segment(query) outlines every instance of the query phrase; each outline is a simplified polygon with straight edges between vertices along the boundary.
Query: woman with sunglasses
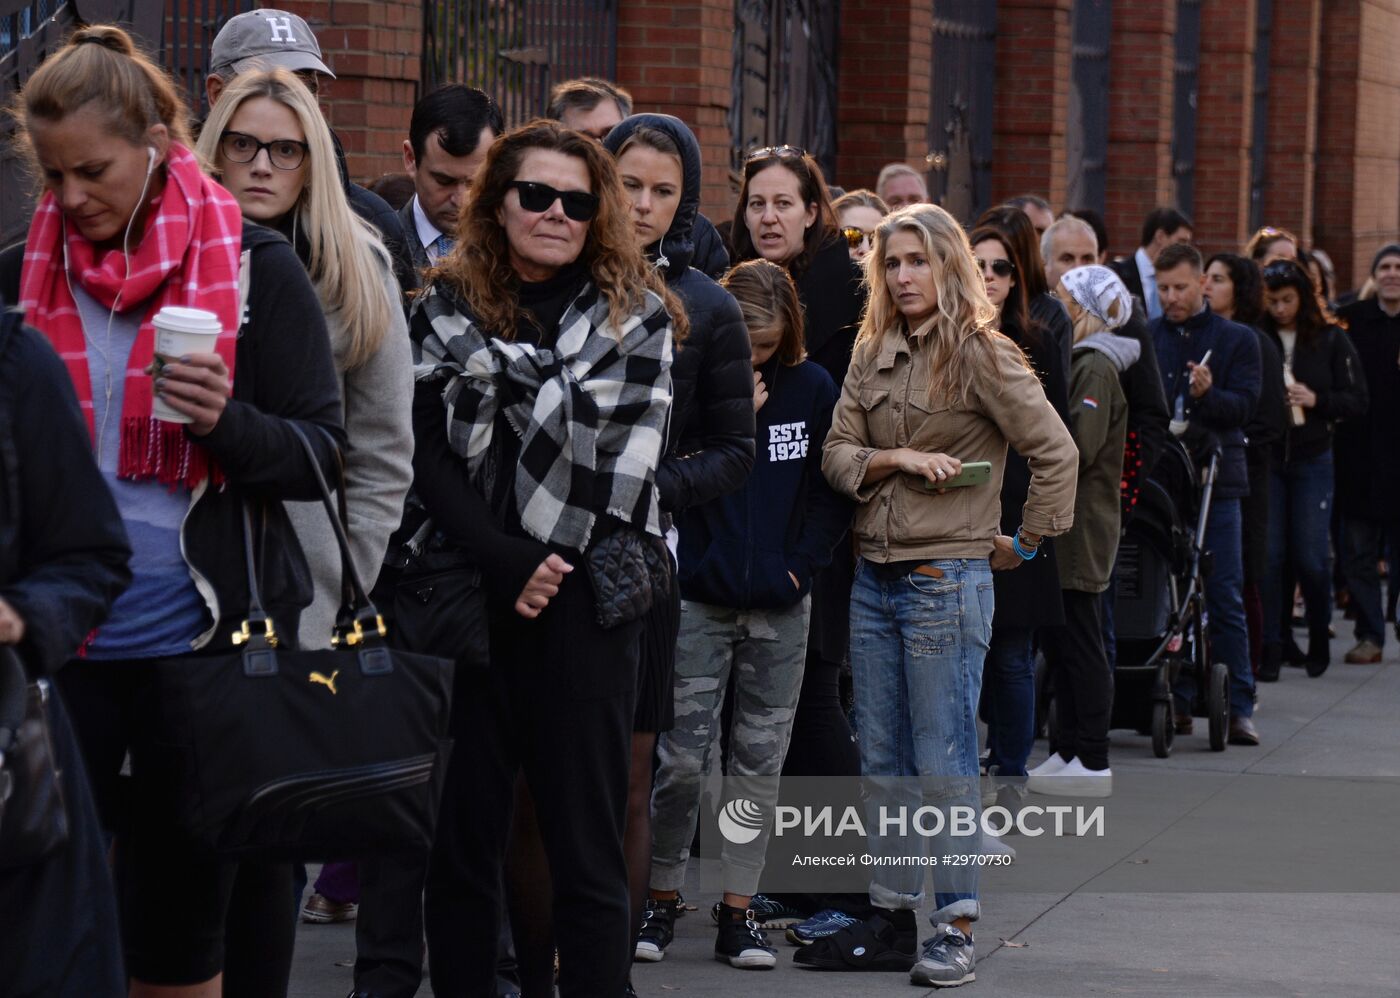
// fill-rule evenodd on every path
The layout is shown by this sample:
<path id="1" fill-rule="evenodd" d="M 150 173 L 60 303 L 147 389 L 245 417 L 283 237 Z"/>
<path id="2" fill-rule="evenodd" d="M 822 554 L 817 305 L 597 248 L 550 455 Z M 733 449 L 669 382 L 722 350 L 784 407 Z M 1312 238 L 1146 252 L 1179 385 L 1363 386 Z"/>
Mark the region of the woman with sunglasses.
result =
<path id="1" fill-rule="evenodd" d="M 1261 326 L 1282 355 L 1285 401 L 1290 409 L 1287 433 L 1275 449 L 1270 484 L 1268 564 L 1263 591 L 1263 633 L 1265 650 L 1261 671 L 1275 676 L 1292 616 L 1291 588 L 1286 590 L 1283 581 L 1290 569 L 1303 591 L 1309 638 L 1304 664 L 1309 676 L 1320 676 L 1330 665 L 1331 577 L 1329 527 L 1334 488 L 1332 441 L 1336 422 L 1364 414 L 1368 404 L 1366 383 L 1351 339 L 1323 313 L 1309 274 L 1294 260 L 1282 259 L 1267 265 L 1263 273 L 1267 307 Z M 1352 662 L 1369 650 L 1359 646 L 1347 655 Z"/>
<path id="2" fill-rule="evenodd" d="M 994 611 L 993 565 L 1010 570 L 1036 556 L 1043 537 L 1063 532 L 1072 525 L 1077 457 L 1074 442 L 1015 343 L 995 331 L 996 311 L 987 298 L 966 234 L 944 209 L 924 204 L 898 210 L 880 225 L 866 267 L 871 299 L 823 453 L 823 470 L 836 491 L 857 500 L 856 529 L 861 556 L 851 600 L 851 650 L 863 776 L 871 790 L 871 815 L 880 804 L 912 813 L 921 806 L 977 808 L 978 754 L 976 711 Z M 946 820 L 939 836 L 871 834 L 870 852 L 890 862 L 876 868 L 869 890 L 876 915 L 798 951 L 796 962 L 823 970 L 911 970 L 914 983 L 949 987 L 974 979 L 971 925 L 980 915 L 976 865 L 935 870 L 934 933 L 919 956 L 917 919 L 927 870 L 917 862 L 925 853 L 976 854 L 981 838 L 954 837 Z M 1031 480 L 1014 535 L 1001 535 L 999 495 L 1008 445 L 1027 456 Z M 984 484 L 947 488 L 972 463 L 989 465 Z"/>
<path id="3" fill-rule="evenodd" d="M 834 201 L 833 207 L 842 236 L 846 239 L 852 261 L 860 265 L 870 250 L 875 228 L 889 211 L 888 207 L 878 195 L 866 189 L 857 189 L 846 193 Z"/>
<path id="4" fill-rule="evenodd" d="M 848 241 L 838 230 L 829 192 L 819 164 L 803 150 L 787 145 L 751 152 L 744 166 L 732 232 L 736 262 L 762 258 L 785 268 L 795 283 L 805 316 L 806 357 L 823 367 L 838 387 L 845 378 L 865 298 L 860 269 L 851 258 Z M 858 773 L 858 755 L 841 700 L 840 675 L 848 654 L 850 596 L 854 567 L 848 535 L 838 542 L 830 565 L 814 579 L 806 672 L 784 775 L 842 775 Z"/>
<path id="5" fill-rule="evenodd" d="M 494 142 L 460 218 L 456 248 L 429 276 L 430 284 L 413 305 L 410 330 L 416 357 L 414 490 L 439 529 L 480 568 L 487 596 L 491 667 L 477 678 L 472 697 L 456 697 L 452 731 L 455 739 L 424 898 L 432 987 L 443 995 L 488 995 L 494 987 L 504 857 L 512 824 L 517 772 L 523 772 L 547 859 L 563 996 L 623 995 L 634 941 L 623 843 L 642 623 L 612 596 L 620 586 L 642 602 L 664 600 L 647 570 L 609 567 L 609 557 L 658 549 L 662 533 L 656 481 L 671 402 L 672 341 L 686 329 L 685 313 L 642 255 L 614 162 L 600 144 L 554 122 L 534 121 Z M 549 982 L 546 968 L 522 967 L 522 977 Z"/>
<path id="6" fill-rule="evenodd" d="M 1000 233 L 1001 240 L 1023 265 L 1021 275 L 1026 287 L 1027 308 L 1030 318 L 1046 330 L 1049 340 L 1061 350 L 1061 369 L 1068 373 L 1073 339 L 1072 325 L 1066 308 L 1053 293 L 1047 279 L 1039 238 L 1029 217 L 1021 208 L 1008 204 L 987 209 L 977 220 L 977 228 L 989 227 Z"/>
<path id="7" fill-rule="evenodd" d="M 659 500 L 673 550 L 678 542 L 672 521 L 691 508 L 733 492 L 744 485 L 754 460 L 754 382 L 744 318 L 733 296 L 691 264 L 695 251 L 693 234 L 701 193 L 701 151 L 694 134 L 680 119 L 667 115 L 645 114 L 628 117 L 612 129 L 602 143 L 616 158 L 638 244 L 685 307 L 690 326 L 684 349 L 677 353 L 672 370 L 674 398 L 666 449 L 657 472 Z M 626 842 L 631 882 L 633 922 L 635 929 L 678 901 L 648 903 L 651 868 L 653 759 L 658 736 L 675 725 L 675 656 L 681 609 L 679 584 L 674 585 L 669 599 L 655 603 L 644 624 L 637 708 L 634 724 Z"/>
<path id="8" fill-rule="evenodd" d="M 1037 628 L 1061 626 L 1064 618 L 1054 546 L 1049 540 L 1042 542 L 1039 556 L 1012 572 L 994 572 L 995 594 L 998 607 L 984 669 L 980 714 L 988 725 L 986 770 L 996 788 L 997 802 L 1015 811 L 1023 794 L 1035 729 L 1034 636 Z M 991 227 L 974 228 L 970 238 L 991 304 L 999 310 L 999 330 L 1020 347 L 1059 417 L 1067 422 L 1067 382 L 1059 349 L 1049 342 L 1044 328 L 1029 316 L 1026 282 L 1019 278 L 1023 263 L 1002 240 L 1000 230 Z M 1026 458 L 1010 447 L 1001 487 L 1001 534 L 1013 535 L 1030 488 L 1031 472 Z"/>
<path id="9" fill-rule="evenodd" d="M 24 145 L 45 185 L 24 248 L 0 258 L 0 295 L 26 309 L 28 320 L 60 351 L 83 407 L 96 458 L 130 538 L 132 583 L 60 676 L 102 822 L 117 841 L 115 868 L 132 997 L 203 998 L 220 994 L 265 997 L 286 994 L 294 939 L 291 867 L 204 855 L 157 810 L 138 803 L 172 791 L 154 739 L 161 697 L 159 660 L 227 653 L 250 600 L 242 541 L 245 503 L 264 521 L 263 598 L 281 637 L 295 646 L 298 615 L 313 597 L 306 560 L 281 503 L 319 495 L 316 479 L 291 424 L 305 428 L 325 476 L 333 475 L 343 431 L 330 344 L 317 296 L 294 254 L 279 236 L 243 221 L 237 201 L 200 171 L 187 132 L 188 114 L 171 77 L 147 60 L 119 27 L 81 28 L 28 79 L 18 109 Z M 212 311 L 223 329 L 213 350 L 155 362 L 153 316 L 165 305 Z M 182 422 L 155 418 L 156 399 L 184 417 Z M 240 309 L 240 283 L 247 288 L 246 309 Z"/>

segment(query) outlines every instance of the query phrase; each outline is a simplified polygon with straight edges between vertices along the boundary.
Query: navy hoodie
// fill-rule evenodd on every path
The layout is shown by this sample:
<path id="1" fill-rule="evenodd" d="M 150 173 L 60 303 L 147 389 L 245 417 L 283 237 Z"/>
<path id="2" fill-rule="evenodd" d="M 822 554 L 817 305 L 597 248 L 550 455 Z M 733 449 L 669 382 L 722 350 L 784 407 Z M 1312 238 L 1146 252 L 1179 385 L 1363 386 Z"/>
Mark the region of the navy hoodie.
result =
<path id="1" fill-rule="evenodd" d="M 684 599 L 739 609 L 789 608 L 809 592 L 813 575 L 830 562 L 833 547 L 848 528 L 854 505 L 831 489 L 821 472 L 821 454 L 839 392 L 827 371 L 811 360 L 788 368 L 772 359 L 760 369 L 770 395 L 757 414 L 756 450 L 752 471 L 743 489 L 694 507 L 679 515 L 679 579 Z M 796 576 L 800 585 L 794 588 L 789 572 Z"/>

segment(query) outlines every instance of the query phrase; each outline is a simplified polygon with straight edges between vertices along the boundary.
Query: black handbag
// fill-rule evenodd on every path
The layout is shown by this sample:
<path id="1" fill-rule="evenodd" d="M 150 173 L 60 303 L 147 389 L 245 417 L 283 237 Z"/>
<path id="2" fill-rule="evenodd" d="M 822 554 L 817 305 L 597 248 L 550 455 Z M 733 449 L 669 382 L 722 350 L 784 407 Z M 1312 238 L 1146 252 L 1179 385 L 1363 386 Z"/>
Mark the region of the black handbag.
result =
<path id="1" fill-rule="evenodd" d="M 34 863 L 55 851 L 69 839 L 68 815 L 48 717 L 49 681 L 28 682 L 22 663 L 13 648 L 0 645 L 0 870 L 11 870 Z"/>
<path id="2" fill-rule="evenodd" d="M 639 619 L 649 611 L 654 602 L 669 598 L 671 581 L 669 554 L 664 541 L 629 526 L 622 526 L 597 541 L 586 553 L 586 563 L 595 598 L 595 616 L 600 628 L 610 629 Z"/>
<path id="3" fill-rule="evenodd" d="M 320 860 L 356 859 L 404 851 L 425 851 L 431 843 L 450 744 L 448 730 L 453 674 L 451 660 L 394 649 L 386 641 L 387 630 L 353 565 L 344 528 L 308 439 L 291 423 L 312 466 L 339 545 L 346 589 L 331 650 L 281 650 L 272 620 L 261 606 L 248 505 L 244 502 L 244 553 L 249 575 L 249 614 L 233 640 L 238 649 L 225 654 L 167 659 L 158 663 L 158 704 L 154 738 L 132 762 L 142 805 L 165 813 L 198 844 L 227 855 L 265 859 Z"/>

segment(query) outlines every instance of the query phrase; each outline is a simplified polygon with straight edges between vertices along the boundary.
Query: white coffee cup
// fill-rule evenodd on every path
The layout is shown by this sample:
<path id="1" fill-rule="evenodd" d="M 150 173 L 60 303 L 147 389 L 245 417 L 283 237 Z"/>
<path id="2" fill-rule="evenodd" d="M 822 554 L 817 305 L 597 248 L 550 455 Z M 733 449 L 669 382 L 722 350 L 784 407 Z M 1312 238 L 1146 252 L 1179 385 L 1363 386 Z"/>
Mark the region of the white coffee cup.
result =
<path id="1" fill-rule="evenodd" d="M 222 332 L 221 320 L 213 313 L 202 309 L 174 306 L 163 306 L 153 318 L 155 341 L 154 350 L 157 367 L 162 363 L 175 362 L 181 357 L 189 354 L 214 352 L 217 341 Z M 191 423 L 192 419 L 169 406 L 158 394 L 153 399 L 152 415 L 159 420 L 178 423 Z"/>

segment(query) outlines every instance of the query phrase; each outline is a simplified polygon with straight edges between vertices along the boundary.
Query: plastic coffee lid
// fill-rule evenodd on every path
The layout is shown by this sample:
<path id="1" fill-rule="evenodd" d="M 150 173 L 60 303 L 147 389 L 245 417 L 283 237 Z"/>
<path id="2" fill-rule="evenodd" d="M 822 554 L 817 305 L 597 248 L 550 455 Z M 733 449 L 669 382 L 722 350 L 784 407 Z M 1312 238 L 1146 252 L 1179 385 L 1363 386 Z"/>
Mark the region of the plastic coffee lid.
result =
<path id="1" fill-rule="evenodd" d="M 206 310 L 179 306 L 163 306 L 154 317 L 153 323 L 172 331 L 200 334 L 218 334 L 222 332 L 222 325 L 217 315 Z"/>

